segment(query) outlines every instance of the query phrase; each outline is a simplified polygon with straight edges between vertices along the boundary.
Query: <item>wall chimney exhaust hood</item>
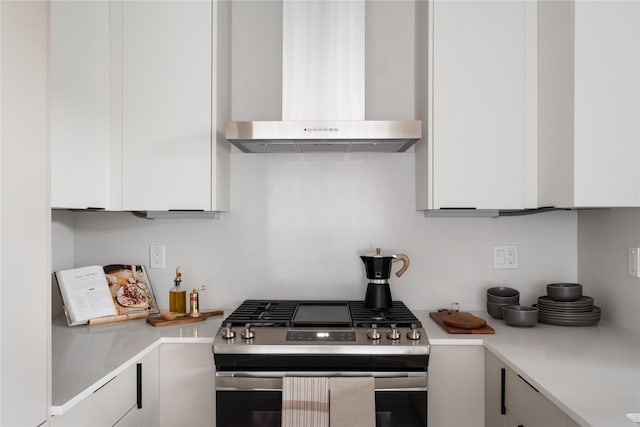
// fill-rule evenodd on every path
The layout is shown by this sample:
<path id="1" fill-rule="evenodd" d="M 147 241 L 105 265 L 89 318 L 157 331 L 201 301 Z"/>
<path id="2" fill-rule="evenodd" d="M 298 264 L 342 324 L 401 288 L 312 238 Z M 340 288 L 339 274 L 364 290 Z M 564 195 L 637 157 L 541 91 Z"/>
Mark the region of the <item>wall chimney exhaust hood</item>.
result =
<path id="1" fill-rule="evenodd" d="M 315 0 L 305 1 L 283 0 L 283 30 L 282 121 L 230 121 L 225 124 L 225 138 L 243 151 L 249 153 L 320 152 L 403 152 L 421 138 L 422 125 L 420 120 L 365 120 L 365 0 L 349 1 L 331 1 Z"/>

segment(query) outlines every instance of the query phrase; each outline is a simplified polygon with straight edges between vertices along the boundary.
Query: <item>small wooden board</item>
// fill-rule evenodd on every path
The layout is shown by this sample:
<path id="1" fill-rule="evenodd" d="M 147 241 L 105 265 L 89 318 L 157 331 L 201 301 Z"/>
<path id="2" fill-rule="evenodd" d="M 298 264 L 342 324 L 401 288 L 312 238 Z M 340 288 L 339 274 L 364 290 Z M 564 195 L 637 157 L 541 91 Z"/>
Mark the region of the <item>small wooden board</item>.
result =
<path id="1" fill-rule="evenodd" d="M 486 321 L 482 318 L 473 315 L 469 313 L 461 312 L 454 311 L 449 313 L 449 315 L 444 317 L 443 323 L 448 326 L 466 329 L 475 329 L 480 328 L 486 325 Z"/>
<path id="2" fill-rule="evenodd" d="M 495 334 L 495 330 L 488 325 L 478 328 L 468 329 L 450 326 L 444 323 L 444 319 L 453 312 L 446 310 L 435 312 L 430 312 L 429 314 L 432 319 L 444 329 L 447 333 L 452 334 Z"/>
<path id="3" fill-rule="evenodd" d="M 216 316 L 220 316 L 224 314 L 224 311 L 220 310 L 208 312 L 201 312 L 199 317 L 189 317 L 188 315 L 182 316 L 172 320 L 166 320 L 159 316 L 155 317 L 148 317 L 146 321 L 151 325 L 155 327 L 175 325 L 194 323 L 203 321 L 209 317 Z"/>

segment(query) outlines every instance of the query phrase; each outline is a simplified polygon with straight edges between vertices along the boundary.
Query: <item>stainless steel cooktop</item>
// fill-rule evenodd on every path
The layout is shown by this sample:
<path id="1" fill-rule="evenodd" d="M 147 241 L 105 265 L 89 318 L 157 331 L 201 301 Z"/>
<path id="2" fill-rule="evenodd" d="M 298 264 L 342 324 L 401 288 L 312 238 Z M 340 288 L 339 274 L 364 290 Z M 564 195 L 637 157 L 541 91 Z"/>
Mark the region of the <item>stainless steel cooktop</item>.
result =
<path id="1" fill-rule="evenodd" d="M 223 321 L 222 326 L 214 340 L 213 354 L 298 355 L 412 355 L 417 356 L 429 354 L 429 342 L 421 323 L 401 301 L 394 301 L 392 307 L 381 310 L 365 308 L 363 301 L 341 301 L 247 300 L 242 304 Z"/>

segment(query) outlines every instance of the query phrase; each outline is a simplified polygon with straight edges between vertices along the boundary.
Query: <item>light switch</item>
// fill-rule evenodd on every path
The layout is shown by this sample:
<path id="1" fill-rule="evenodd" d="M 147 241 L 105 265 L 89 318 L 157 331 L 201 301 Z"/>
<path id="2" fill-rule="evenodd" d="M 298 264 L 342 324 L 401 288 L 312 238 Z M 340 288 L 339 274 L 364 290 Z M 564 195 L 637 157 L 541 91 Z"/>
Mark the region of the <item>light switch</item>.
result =
<path id="1" fill-rule="evenodd" d="M 640 248 L 628 248 L 628 275 L 632 277 L 640 278 Z"/>
<path id="2" fill-rule="evenodd" d="M 494 269 L 518 269 L 518 262 L 517 245 L 503 245 L 501 246 L 494 246 L 493 249 L 494 255 L 493 259 L 494 265 Z"/>

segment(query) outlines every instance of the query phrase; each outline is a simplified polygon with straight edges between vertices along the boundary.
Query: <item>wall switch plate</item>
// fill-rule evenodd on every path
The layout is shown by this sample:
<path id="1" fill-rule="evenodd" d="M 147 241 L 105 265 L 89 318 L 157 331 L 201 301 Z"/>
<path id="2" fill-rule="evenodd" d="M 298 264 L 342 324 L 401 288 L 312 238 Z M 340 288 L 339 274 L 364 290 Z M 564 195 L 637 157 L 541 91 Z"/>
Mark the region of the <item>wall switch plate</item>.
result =
<path id="1" fill-rule="evenodd" d="M 493 255 L 494 269 L 518 269 L 518 264 L 517 245 L 502 245 L 500 246 L 493 246 Z"/>
<path id="2" fill-rule="evenodd" d="M 636 278 L 640 278 L 640 248 L 628 248 L 628 275 Z"/>
<path id="3" fill-rule="evenodd" d="M 150 245 L 149 250 L 150 264 L 150 268 L 155 269 L 162 269 L 166 268 L 165 263 L 165 245 Z"/>

